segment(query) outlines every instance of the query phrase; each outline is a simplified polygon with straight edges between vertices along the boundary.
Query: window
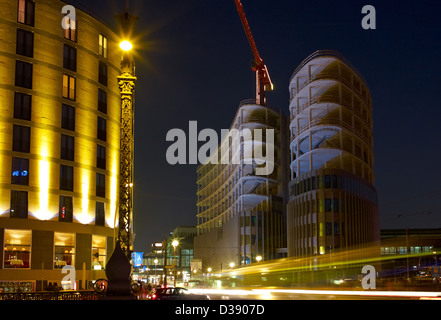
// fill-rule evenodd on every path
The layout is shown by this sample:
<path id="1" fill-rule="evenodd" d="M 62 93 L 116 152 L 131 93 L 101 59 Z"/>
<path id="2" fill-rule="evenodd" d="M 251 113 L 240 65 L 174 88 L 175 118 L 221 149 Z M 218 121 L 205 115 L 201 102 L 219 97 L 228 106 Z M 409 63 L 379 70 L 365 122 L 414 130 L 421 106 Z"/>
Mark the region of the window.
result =
<path id="1" fill-rule="evenodd" d="M 330 175 L 325 175 L 325 188 L 331 188 L 331 179 Z"/>
<path id="2" fill-rule="evenodd" d="M 69 135 L 61 134 L 61 151 L 60 158 L 66 160 L 74 161 L 74 137 Z"/>
<path id="3" fill-rule="evenodd" d="M 331 236 L 332 234 L 332 223 L 330 222 L 326 222 L 326 234 L 327 236 Z"/>
<path id="4" fill-rule="evenodd" d="M 33 67 L 31 63 L 29 63 L 17 60 L 16 63 L 15 84 L 17 86 L 32 89 L 32 73 Z"/>
<path id="5" fill-rule="evenodd" d="M 106 167 L 106 147 L 105 147 L 101 145 L 97 145 L 97 153 L 96 164 L 97 168 L 104 169 L 105 171 Z"/>
<path id="6" fill-rule="evenodd" d="M 106 141 L 106 119 L 103 118 L 98 116 L 97 123 L 97 138 L 103 141 Z"/>
<path id="7" fill-rule="evenodd" d="M 107 58 L 107 38 L 100 34 L 99 35 L 99 55 L 100 55 L 105 58 Z"/>
<path id="8" fill-rule="evenodd" d="M 63 67 L 72 71 L 76 71 L 77 57 L 77 53 L 76 48 L 70 46 L 65 44 L 64 46 L 63 57 Z"/>
<path id="9" fill-rule="evenodd" d="M 73 167 L 71 166 L 64 165 L 60 165 L 60 189 L 62 190 L 73 191 Z"/>
<path id="10" fill-rule="evenodd" d="M 12 218 L 27 218 L 28 214 L 28 193 L 27 191 L 23 191 L 11 190 L 10 216 Z"/>
<path id="11" fill-rule="evenodd" d="M 27 0 L 19 0 L 18 3 L 18 17 L 17 22 L 22 23 L 30 26 L 34 26 L 34 19 L 35 5 L 33 1 Z"/>
<path id="12" fill-rule="evenodd" d="M 105 114 L 107 113 L 107 92 L 101 89 L 98 89 L 98 111 L 99 111 Z"/>
<path id="13" fill-rule="evenodd" d="M 20 158 L 12 157 L 12 167 L 11 180 L 11 184 L 25 185 L 29 185 L 29 159 Z"/>
<path id="14" fill-rule="evenodd" d="M 96 196 L 101 197 L 105 197 L 105 175 L 100 173 L 97 173 L 96 176 Z"/>
<path id="15" fill-rule="evenodd" d="M 73 203 L 72 198 L 73 197 L 60 195 L 59 198 L 59 221 L 62 222 L 72 222 L 73 214 Z"/>
<path id="16" fill-rule="evenodd" d="M 13 124 L 13 151 L 29 153 L 30 151 L 30 127 L 18 125 Z"/>
<path id="17" fill-rule="evenodd" d="M 97 270 L 99 270 L 104 269 L 106 262 L 106 238 L 107 237 L 103 236 L 92 235 L 92 269 Z"/>
<path id="18" fill-rule="evenodd" d="M 334 198 L 333 201 L 333 211 L 335 212 L 339 212 L 339 200 L 338 198 Z"/>
<path id="19" fill-rule="evenodd" d="M 16 51 L 17 54 L 23 55 L 29 57 L 33 57 L 33 49 L 34 35 L 32 32 L 23 30 L 21 29 L 17 29 Z"/>
<path id="20" fill-rule="evenodd" d="M 66 98 L 71 100 L 75 100 L 76 88 L 76 81 L 75 77 L 70 76 L 66 74 L 63 74 L 63 87 L 62 94 L 63 98 Z"/>
<path id="21" fill-rule="evenodd" d="M 69 25 L 69 28 L 64 29 L 64 38 L 68 39 L 75 42 L 77 41 L 77 33 L 78 21 L 76 20 L 72 20 L 68 17 L 66 15 L 65 20 L 66 24 Z"/>
<path id="22" fill-rule="evenodd" d="M 107 64 L 101 61 L 99 63 L 99 77 L 98 79 L 99 83 L 105 86 L 107 86 Z"/>
<path id="23" fill-rule="evenodd" d="M 62 106 L 62 121 L 61 126 L 62 128 L 74 131 L 75 129 L 75 108 L 71 106 L 64 104 Z"/>
<path id="24" fill-rule="evenodd" d="M 27 120 L 31 121 L 31 101 L 32 96 L 27 94 L 16 92 L 15 91 L 14 106 L 14 118 L 19 119 Z"/>
<path id="25" fill-rule="evenodd" d="M 62 268 L 67 265 L 74 265 L 75 247 L 75 234 L 71 233 L 64 233 L 54 232 L 54 268 Z"/>
<path id="26" fill-rule="evenodd" d="M 30 268 L 31 241 L 31 230 L 21 230 L 5 229 L 4 234 L 4 268 Z"/>
<path id="27" fill-rule="evenodd" d="M 95 225 L 100 226 L 105 226 L 105 218 L 104 203 L 102 202 L 96 202 L 96 210 Z"/>
<path id="28" fill-rule="evenodd" d="M 331 199 L 327 198 L 325 200 L 325 211 L 328 212 L 332 211 L 332 203 Z"/>

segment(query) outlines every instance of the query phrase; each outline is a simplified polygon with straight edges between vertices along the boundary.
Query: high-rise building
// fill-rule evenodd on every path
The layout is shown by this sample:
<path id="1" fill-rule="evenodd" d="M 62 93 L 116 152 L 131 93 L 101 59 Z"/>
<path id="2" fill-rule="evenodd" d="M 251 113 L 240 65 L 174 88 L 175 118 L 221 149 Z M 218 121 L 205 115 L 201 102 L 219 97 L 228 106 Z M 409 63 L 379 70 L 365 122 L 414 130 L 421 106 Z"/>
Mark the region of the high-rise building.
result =
<path id="1" fill-rule="evenodd" d="M 283 114 L 268 107 L 256 104 L 256 101 L 244 101 L 240 105 L 230 128 L 230 135 L 223 138 L 219 146 L 219 161 L 215 163 L 206 162 L 198 167 L 197 192 L 198 222 L 197 226 L 198 234 L 195 238 L 195 249 L 194 258 L 202 260 L 203 268 L 211 268 L 214 272 L 236 266 L 256 262 L 257 257 L 267 260 L 281 257 L 286 253 L 285 224 L 285 203 L 287 168 L 287 161 L 285 161 L 286 149 L 283 145 L 287 142 L 286 123 Z M 243 137 L 239 140 L 231 139 L 231 132 L 245 134 L 249 130 L 254 141 Z M 272 169 L 263 174 L 258 171 L 266 165 L 271 165 Z M 262 155 L 266 156 L 267 162 L 256 152 L 260 146 L 263 151 Z M 233 140 L 237 141 L 240 148 L 231 147 Z M 262 134 L 262 139 L 255 139 L 259 130 Z M 224 153 L 229 147 L 231 152 Z M 274 138 L 269 140 L 271 133 Z"/>
<path id="2" fill-rule="evenodd" d="M 290 166 L 289 199 L 287 215 L 288 256 L 298 256 L 323 254 L 346 248 L 372 243 L 379 241 L 379 227 L 376 191 L 374 187 L 374 160 L 372 127 L 372 103 L 370 94 L 366 84 L 362 77 L 349 62 L 338 53 L 333 51 L 317 51 L 305 59 L 294 72 L 290 81 L 290 146 L 291 162 Z"/>
<path id="3" fill-rule="evenodd" d="M 118 47 L 119 38 L 108 26 L 83 10 L 76 9 L 75 19 L 67 17 L 62 8 L 68 3 L 56 0 L 0 0 L 0 131 L 0 237 L 2 252 L 0 259 L 0 291 L 15 290 L 42 290 L 50 282 L 69 287 L 71 281 L 63 282 L 62 266 L 75 267 L 76 288 L 85 287 L 85 283 L 98 278 L 105 278 L 104 267 L 113 250 L 115 217 L 117 212 L 120 135 L 120 93 L 116 77 L 120 74 L 121 51 Z"/>

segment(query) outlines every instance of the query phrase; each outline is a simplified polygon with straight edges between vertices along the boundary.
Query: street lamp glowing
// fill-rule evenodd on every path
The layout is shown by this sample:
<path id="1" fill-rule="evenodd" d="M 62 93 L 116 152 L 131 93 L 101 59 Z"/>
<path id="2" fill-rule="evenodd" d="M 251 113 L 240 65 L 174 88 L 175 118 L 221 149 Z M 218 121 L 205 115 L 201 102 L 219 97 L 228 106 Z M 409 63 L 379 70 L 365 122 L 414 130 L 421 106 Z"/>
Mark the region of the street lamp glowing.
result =
<path id="1" fill-rule="evenodd" d="M 256 258 L 256 261 L 259 262 L 262 260 L 262 256 L 258 255 Z"/>
<path id="2" fill-rule="evenodd" d="M 179 245 L 179 242 L 176 240 L 175 239 L 172 243 L 172 246 L 175 247 Z"/>
<path id="3" fill-rule="evenodd" d="M 236 263 L 232 262 L 229 264 L 230 268 L 234 268 L 235 264 Z"/>
<path id="4" fill-rule="evenodd" d="M 120 46 L 121 49 L 125 51 L 129 51 L 131 50 L 133 46 L 132 45 L 129 41 L 125 40 L 126 41 L 122 41 L 119 46 Z"/>

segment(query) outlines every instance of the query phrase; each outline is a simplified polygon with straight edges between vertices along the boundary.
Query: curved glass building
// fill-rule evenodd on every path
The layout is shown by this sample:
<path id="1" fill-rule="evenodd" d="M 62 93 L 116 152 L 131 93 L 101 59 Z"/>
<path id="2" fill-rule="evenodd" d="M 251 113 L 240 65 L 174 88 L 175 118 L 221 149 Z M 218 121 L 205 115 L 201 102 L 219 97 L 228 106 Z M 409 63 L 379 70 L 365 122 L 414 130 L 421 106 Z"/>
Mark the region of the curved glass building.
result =
<path id="1" fill-rule="evenodd" d="M 0 237 L 2 252 L 0 259 L 0 291 L 29 290 L 43 290 L 50 281 L 69 289 L 71 281 L 62 281 L 67 274 L 61 271 L 64 266 L 71 266 L 77 271 L 68 280 L 75 280 L 74 289 L 86 288 L 88 282 L 98 278 L 105 278 L 104 267 L 113 250 L 115 215 L 117 210 L 120 133 L 120 93 L 116 79 L 120 72 L 121 51 L 118 47 L 119 38 L 109 27 L 89 14 L 77 8 L 75 20 L 66 18 L 61 9 L 68 3 L 62 1 L 0 0 L 0 131 Z M 61 22 L 63 18 L 70 28 L 63 29 Z"/>
<path id="2" fill-rule="evenodd" d="M 285 132 L 285 117 L 279 112 L 250 100 L 241 103 L 229 130 L 230 134 L 222 139 L 217 153 L 219 161 L 207 162 L 199 166 L 197 170 L 198 199 L 197 204 L 198 234 L 195 240 L 195 259 L 201 259 L 205 269 L 209 267 L 214 271 L 255 262 L 261 259 L 268 260 L 283 256 L 285 245 L 285 180 L 287 169 L 283 160 L 285 148 L 281 146 L 286 143 Z M 268 172 L 259 173 L 259 167 L 270 166 Z M 239 133 L 238 139 L 232 138 L 235 129 Z M 251 134 L 253 141 L 246 138 L 247 129 Z M 264 152 L 259 155 L 256 151 L 260 146 Z M 261 130 L 262 136 L 256 140 L 258 130 Z M 240 147 L 233 147 L 234 139 Z M 274 137 L 269 138 L 270 132 Z M 221 150 L 230 150 L 227 153 Z"/>
<path id="3" fill-rule="evenodd" d="M 370 93 L 361 75 L 339 53 L 332 51 L 317 51 L 305 59 L 294 72 L 290 81 L 290 149 L 291 159 L 290 166 L 289 201 L 287 211 L 288 256 L 298 256 L 330 253 L 338 249 L 379 241 L 379 227 L 376 191 L 374 187 L 374 161 L 372 127 L 372 103 Z"/>

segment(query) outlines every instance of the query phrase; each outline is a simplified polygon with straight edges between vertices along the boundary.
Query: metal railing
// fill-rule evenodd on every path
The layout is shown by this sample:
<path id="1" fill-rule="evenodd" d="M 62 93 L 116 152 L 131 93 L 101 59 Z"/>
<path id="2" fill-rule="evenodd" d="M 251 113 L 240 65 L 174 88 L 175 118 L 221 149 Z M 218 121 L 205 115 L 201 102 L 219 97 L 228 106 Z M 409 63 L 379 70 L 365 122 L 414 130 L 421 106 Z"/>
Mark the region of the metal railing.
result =
<path id="1" fill-rule="evenodd" d="M 25 292 L 6 293 L 4 292 L 0 293 L 0 300 L 98 300 L 106 296 L 102 293 L 97 292 L 93 290 L 83 290 L 81 291 L 47 291 Z"/>

